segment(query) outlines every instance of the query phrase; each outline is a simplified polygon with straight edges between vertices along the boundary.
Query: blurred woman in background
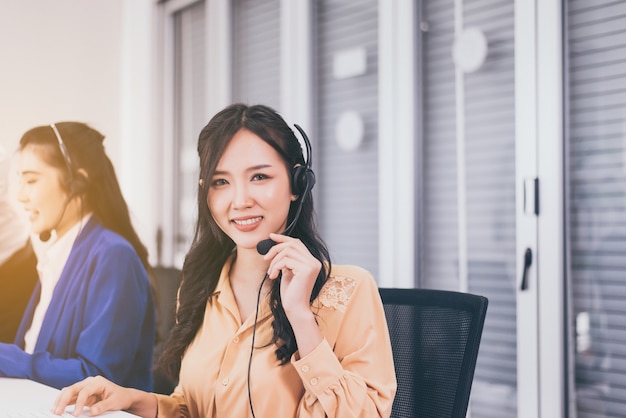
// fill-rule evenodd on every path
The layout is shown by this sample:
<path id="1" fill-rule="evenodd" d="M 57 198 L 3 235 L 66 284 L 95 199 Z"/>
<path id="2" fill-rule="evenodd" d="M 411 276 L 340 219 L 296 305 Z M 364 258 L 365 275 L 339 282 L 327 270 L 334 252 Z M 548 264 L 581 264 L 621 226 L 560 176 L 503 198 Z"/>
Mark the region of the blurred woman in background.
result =
<path id="1" fill-rule="evenodd" d="M 14 344 L 0 344 L 0 376 L 31 379 L 60 389 L 92 375 L 102 375 L 120 384 L 147 390 L 152 386 L 152 352 L 155 336 L 155 309 L 146 250 L 135 232 L 111 162 L 105 152 L 102 134 L 85 124 L 76 122 L 63 122 L 34 128 L 24 134 L 19 143 L 18 173 L 19 177 L 18 198 L 28 213 L 32 231 L 46 244 L 38 256 L 39 280 L 22 320 Z"/>

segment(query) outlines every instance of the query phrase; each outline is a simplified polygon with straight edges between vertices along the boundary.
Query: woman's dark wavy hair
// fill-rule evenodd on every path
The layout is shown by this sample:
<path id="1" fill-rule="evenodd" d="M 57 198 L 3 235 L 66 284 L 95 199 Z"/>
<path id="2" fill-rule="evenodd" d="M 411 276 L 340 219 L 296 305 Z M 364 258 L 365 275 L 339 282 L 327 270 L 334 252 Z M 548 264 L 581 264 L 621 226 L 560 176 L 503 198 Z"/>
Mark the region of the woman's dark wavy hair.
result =
<path id="1" fill-rule="evenodd" d="M 294 133 L 279 114 L 271 108 L 263 105 L 248 105 L 237 103 L 227 107 L 215 115 L 201 131 L 198 141 L 198 151 L 200 159 L 200 177 L 206 186 L 198 188 L 198 218 L 193 242 L 184 262 L 182 275 L 183 279 L 179 291 L 179 305 L 176 317 L 177 322 L 169 336 L 163 353 L 157 366 L 172 379 L 178 379 L 183 354 L 195 336 L 203 321 L 206 304 L 217 285 L 223 266 L 235 248 L 235 244 L 216 224 L 207 205 L 208 186 L 221 156 L 235 134 L 242 128 L 252 132 L 274 148 L 283 159 L 288 170 L 297 165 L 305 165 L 302 148 Z M 317 232 L 312 196 L 310 190 L 307 196 L 301 196 L 292 205 L 289 211 L 287 225 L 293 220 L 300 199 L 305 199 L 298 219 L 290 235 L 300 239 L 307 247 L 313 256 L 322 262 L 323 267 L 318 275 L 310 300 L 315 300 L 330 273 L 330 256 L 327 248 Z M 270 306 L 274 318 L 272 343 L 277 345 L 276 356 L 281 364 L 286 364 L 297 349 L 295 336 L 281 304 L 279 280 L 273 280 L 270 295 Z"/>
<path id="2" fill-rule="evenodd" d="M 149 263 L 147 250 L 139 238 L 131 222 L 128 207 L 122 193 L 112 164 L 105 152 L 103 142 L 104 136 L 96 130 L 81 122 L 62 122 L 55 124 L 69 155 L 71 167 L 68 167 L 53 129 L 50 125 L 36 127 L 26 132 L 19 141 L 19 151 L 30 145 L 36 146 L 35 150 L 46 163 L 60 170 L 62 185 L 68 192 L 75 190 L 84 203 L 85 207 L 92 211 L 94 216 L 104 227 L 113 231 L 125 238 L 134 248 L 149 276 L 153 291 L 156 291 L 152 269 Z M 85 172 L 86 176 L 79 173 L 79 169 Z"/>

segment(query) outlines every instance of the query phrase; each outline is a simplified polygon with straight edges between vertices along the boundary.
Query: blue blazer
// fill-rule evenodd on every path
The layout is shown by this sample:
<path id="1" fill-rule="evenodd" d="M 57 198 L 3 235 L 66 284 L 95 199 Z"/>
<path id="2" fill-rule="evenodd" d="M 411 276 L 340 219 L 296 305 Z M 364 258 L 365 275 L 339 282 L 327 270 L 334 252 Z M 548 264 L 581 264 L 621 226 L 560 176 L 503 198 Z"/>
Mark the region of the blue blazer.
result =
<path id="1" fill-rule="evenodd" d="M 152 354 L 155 336 L 155 309 L 153 296 L 145 269 L 130 243 L 117 234 L 105 228 L 92 217 L 77 237 L 56 287 L 44 319 L 33 354 L 24 353 L 24 335 L 29 328 L 39 299 L 40 283 L 35 289 L 20 325 L 14 344 L 0 343 L 0 376 L 26 378 L 58 388 L 62 388 L 90 376 L 101 375 L 120 385 L 150 391 L 152 387 Z"/>

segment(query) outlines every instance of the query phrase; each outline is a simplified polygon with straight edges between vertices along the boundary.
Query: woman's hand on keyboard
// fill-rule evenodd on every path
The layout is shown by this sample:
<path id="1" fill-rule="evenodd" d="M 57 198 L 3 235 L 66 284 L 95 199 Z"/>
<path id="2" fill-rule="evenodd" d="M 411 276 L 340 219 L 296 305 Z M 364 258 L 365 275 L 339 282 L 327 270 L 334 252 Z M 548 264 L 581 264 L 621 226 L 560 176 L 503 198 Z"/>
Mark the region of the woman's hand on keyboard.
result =
<path id="1" fill-rule="evenodd" d="M 89 408 L 90 413 L 95 416 L 107 411 L 124 410 L 141 416 L 155 417 L 157 409 L 157 401 L 154 395 L 136 389 L 126 388 L 115 384 L 101 376 L 87 378 L 68 387 L 62 389 L 55 402 L 53 412 L 57 414 L 63 413 L 68 405 L 75 405 L 74 416 L 79 416 L 84 407 Z"/>

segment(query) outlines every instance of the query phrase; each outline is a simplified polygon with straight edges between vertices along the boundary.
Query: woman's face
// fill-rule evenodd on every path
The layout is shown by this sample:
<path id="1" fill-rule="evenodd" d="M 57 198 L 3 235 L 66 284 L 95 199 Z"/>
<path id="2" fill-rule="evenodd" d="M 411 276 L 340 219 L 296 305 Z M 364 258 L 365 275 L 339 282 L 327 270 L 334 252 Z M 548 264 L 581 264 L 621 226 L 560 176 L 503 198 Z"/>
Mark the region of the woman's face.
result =
<path id="1" fill-rule="evenodd" d="M 235 243 L 239 249 L 255 249 L 258 242 L 268 238 L 270 232 L 279 233 L 284 231 L 291 202 L 297 198 L 291 194 L 289 173 L 281 156 L 268 144 L 255 134 L 242 128 L 235 134 L 226 148 L 217 165 L 213 178 L 208 181 L 207 203 L 214 219 L 218 225 Z"/>
<path id="2" fill-rule="evenodd" d="M 18 199 L 29 214 L 32 231 L 37 234 L 47 231 L 56 230 L 57 236 L 61 236 L 71 228 L 79 218 L 79 214 L 76 209 L 76 199 L 70 199 L 69 192 L 62 187 L 62 172 L 57 168 L 46 163 L 41 157 L 44 150 L 39 146 L 30 144 L 26 146 L 19 154 L 18 167 L 19 182 L 18 193 Z"/>

